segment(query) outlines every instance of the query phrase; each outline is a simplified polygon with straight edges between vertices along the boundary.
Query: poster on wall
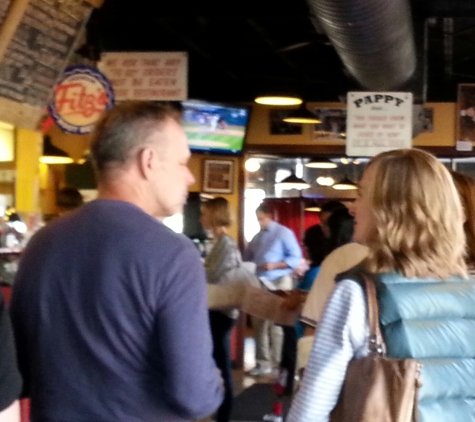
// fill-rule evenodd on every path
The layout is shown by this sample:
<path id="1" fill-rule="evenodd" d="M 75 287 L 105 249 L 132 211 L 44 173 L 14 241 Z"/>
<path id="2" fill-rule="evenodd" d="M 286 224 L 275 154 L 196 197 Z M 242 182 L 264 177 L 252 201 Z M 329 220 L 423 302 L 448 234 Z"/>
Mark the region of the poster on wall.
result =
<path id="1" fill-rule="evenodd" d="M 234 161 L 230 160 L 204 160 L 203 178 L 202 185 L 202 192 L 232 194 L 233 190 Z"/>
<path id="2" fill-rule="evenodd" d="M 98 67 L 111 81 L 117 101 L 128 100 L 174 101 L 182 101 L 188 98 L 188 54 L 184 52 L 108 52 L 102 54 Z"/>
<path id="3" fill-rule="evenodd" d="M 425 107 L 421 104 L 413 104 L 413 139 L 417 136 L 422 133 L 429 133 L 433 132 L 434 128 L 434 109 L 429 107 Z"/>
<path id="4" fill-rule="evenodd" d="M 475 140 L 475 84 L 458 84 L 457 111 L 457 143 L 467 143 L 472 144 Z"/>
<path id="5" fill-rule="evenodd" d="M 404 148 L 410 148 L 412 144 L 412 120 L 413 98 L 412 93 L 404 92 L 349 92 L 347 99 L 347 132 L 346 155 L 351 156 L 373 156 L 388 150 Z"/>
<path id="6" fill-rule="evenodd" d="M 347 110 L 344 108 L 330 108 L 324 107 L 322 108 L 315 108 L 313 111 L 321 123 L 315 125 L 313 135 L 313 141 L 324 139 L 345 140 L 346 136 L 346 130 Z"/>
<path id="7" fill-rule="evenodd" d="M 293 123 L 284 122 L 283 119 L 291 114 L 294 110 L 284 110 L 274 109 L 269 111 L 269 115 L 270 135 L 302 135 L 302 125 Z"/>

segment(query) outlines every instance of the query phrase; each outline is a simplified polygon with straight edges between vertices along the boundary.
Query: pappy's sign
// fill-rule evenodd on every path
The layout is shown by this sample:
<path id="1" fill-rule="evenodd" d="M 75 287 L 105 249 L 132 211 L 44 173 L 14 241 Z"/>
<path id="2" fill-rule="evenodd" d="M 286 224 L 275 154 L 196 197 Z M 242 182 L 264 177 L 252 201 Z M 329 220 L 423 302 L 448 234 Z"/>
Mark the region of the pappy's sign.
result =
<path id="1" fill-rule="evenodd" d="M 398 92 L 349 92 L 347 99 L 348 108 L 347 119 L 347 132 L 346 155 L 351 156 L 372 156 L 385 151 L 402 148 L 410 148 L 412 143 L 412 93 Z"/>
<path id="2" fill-rule="evenodd" d="M 359 108 L 369 104 L 377 106 L 379 104 L 393 104 L 398 108 L 405 100 L 396 96 L 385 94 L 370 94 L 363 97 L 358 98 L 353 101 L 356 107 Z"/>

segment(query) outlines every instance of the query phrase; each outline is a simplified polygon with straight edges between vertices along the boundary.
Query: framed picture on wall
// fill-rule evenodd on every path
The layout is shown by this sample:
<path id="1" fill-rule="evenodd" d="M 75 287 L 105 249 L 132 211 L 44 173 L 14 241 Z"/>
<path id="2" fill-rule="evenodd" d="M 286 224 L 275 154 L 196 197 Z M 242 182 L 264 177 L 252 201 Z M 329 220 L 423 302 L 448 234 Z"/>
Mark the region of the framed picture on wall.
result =
<path id="1" fill-rule="evenodd" d="M 314 128 L 313 139 L 317 140 L 321 138 L 326 138 L 336 140 L 346 140 L 346 126 L 347 112 L 346 108 L 332 108 L 322 107 L 313 109 L 314 113 L 321 122 L 321 123 L 315 125 Z"/>
<path id="2" fill-rule="evenodd" d="M 274 109 L 269 111 L 270 135 L 302 135 L 302 124 L 288 123 L 283 121 L 283 118 L 287 117 L 296 110 L 284 110 Z"/>
<path id="3" fill-rule="evenodd" d="M 230 160 L 204 160 L 203 179 L 202 188 L 203 192 L 213 193 L 232 194 L 233 192 L 234 161 Z"/>

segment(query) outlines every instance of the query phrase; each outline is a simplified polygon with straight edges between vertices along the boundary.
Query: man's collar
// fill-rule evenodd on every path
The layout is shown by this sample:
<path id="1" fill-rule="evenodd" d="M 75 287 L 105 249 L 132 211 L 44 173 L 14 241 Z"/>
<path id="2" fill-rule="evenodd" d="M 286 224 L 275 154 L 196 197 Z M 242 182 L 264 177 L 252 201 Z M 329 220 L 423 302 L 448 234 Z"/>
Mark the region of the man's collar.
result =
<path id="1" fill-rule="evenodd" d="M 273 227 L 277 224 L 273 219 L 266 227 L 266 228 L 260 230 L 264 232 L 267 231 L 271 231 Z"/>

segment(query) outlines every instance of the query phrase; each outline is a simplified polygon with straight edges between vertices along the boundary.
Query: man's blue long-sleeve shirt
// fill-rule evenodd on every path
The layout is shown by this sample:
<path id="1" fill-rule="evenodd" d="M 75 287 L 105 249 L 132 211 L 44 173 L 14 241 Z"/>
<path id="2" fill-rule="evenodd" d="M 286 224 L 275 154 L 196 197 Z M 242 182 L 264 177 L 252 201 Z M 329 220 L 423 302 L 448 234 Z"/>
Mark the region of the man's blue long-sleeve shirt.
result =
<path id="1" fill-rule="evenodd" d="M 32 422 L 154 422 L 158 421 L 179 422 L 202 418 L 212 413 L 221 403 L 223 395 L 222 383 L 212 355 L 212 344 L 209 325 L 205 273 L 196 248 L 188 239 L 175 233 L 134 205 L 122 201 L 96 200 L 51 223 L 33 237 L 22 257 L 13 293 L 11 309 L 20 367 L 31 396 Z"/>
<path id="2" fill-rule="evenodd" d="M 257 269 L 257 276 L 264 277 L 272 281 L 289 274 L 300 264 L 302 257 L 302 252 L 295 235 L 290 229 L 272 220 L 268 225 L 265 230 L 261 230 L 251 241 L 245 251 L 243 257 L 244 261 L 252 261 L 258 266 L 266 263 L 285 262 L 290 268 L 265 271 Z"/>

